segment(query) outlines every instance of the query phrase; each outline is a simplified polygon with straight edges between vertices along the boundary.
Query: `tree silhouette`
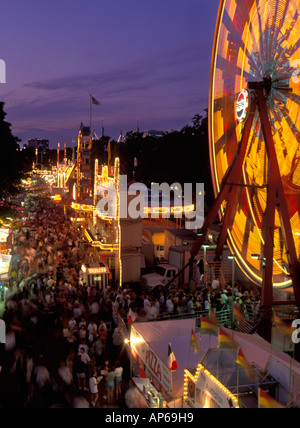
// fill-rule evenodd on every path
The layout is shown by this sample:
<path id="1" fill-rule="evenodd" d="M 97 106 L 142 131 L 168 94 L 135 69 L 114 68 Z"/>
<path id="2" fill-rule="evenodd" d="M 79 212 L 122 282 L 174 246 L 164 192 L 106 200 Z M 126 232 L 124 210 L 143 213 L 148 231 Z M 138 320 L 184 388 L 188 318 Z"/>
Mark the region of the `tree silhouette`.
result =
<path id="1" fill-rule="evenodd" d="M 16 195 L 19 191 L 20 182 L 23 175 L 22 159 L 21 157 L 19 144 L 20 139 L 12 135 L 11 128 L 11 124 L 5 121 L 6 114 L 4 111 L 4 103 L 0 101 L 0 198 L 3 204 L 8 203 L 8 198 L 11 196 Z"/>

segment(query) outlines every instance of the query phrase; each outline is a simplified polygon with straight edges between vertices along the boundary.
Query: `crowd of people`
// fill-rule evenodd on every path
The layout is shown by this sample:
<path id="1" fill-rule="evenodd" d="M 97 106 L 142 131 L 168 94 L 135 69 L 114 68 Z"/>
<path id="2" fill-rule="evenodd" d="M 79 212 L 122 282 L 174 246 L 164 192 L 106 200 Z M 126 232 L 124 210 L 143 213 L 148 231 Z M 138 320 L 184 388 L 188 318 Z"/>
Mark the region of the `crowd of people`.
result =
<path id="1" fill-rule="evenodd" d="M 208 284 L 200 271 L 200 280 L 192 287 L 172 286 L 167 289 L 162 287 L 154 294 L 148 294 L 138 287 L 126 285 L 121 289 L 114 289 L 112 285 L 103 291 L 85 284 L 82 276 L 81 267 L 86 260 L 87 252 L 79 230 L 73 225 L 62 208 L 54 205 L 48 198 L 32 197 L 27 200 L 26 214 L 16 229 L 10 283 L 3 291 L 5 309 L 3 317 L 7 325 L 6 343 L 0 350 L 0 407 L 92 407 L 109 405 L 122 407 L 124 396 L 124 376 L 126 372 L 130 379 L 128 356 L 121 333 L 114 321 L 114 314 L 118 313 L 127 325 L 130 311 L 137 321 L 149 321 L 186 314 L 196 314 L 211 310 L 217 313 L 231 309 L 235 305 L 243 313 L 249 309 L 252 316 L 258 316 L 260 296 L 257 290 L 246 290 L 240 283 L 236 283 L 233 290 L 230 284 L 225 286 L 217 278 Z"/>
<path id="2" fill-rule="evenodd" d="M 0 347 L 0 407 L 92 407 L 109 405 L 122 406 L 124 375 L 128 365 L 127 357 L 122 338 L 114 324 L 109 301 L 115 300 L 116 291 L 109 287 L 104 292 L 94 287 L 85 286 L 81 273 L 81 267 L 86 255 L 86 251 L 81 241 L 79 232 L 72 224 L 61 208 L 54 205 L 48 198 L 38 197 L 31 197 L 27 202 L 26 216 L 20 223 L 15 231 L 10 285 L 4 288 L 5 309 L 3 317 L 6 324 L 6 344 Z"/>
<path id="3" fill-rule="evenodd" d="M 205 284 L 203 281 L 193 287 L 172 286 L 167 290 L 160 286 L 155 295 L 144 292 L 136 292 L 132 289 L 128 288 L 119 291 L 116 295 L 114 305 L 124 320 L 128 320 L 128 313 L 130 309 L 134 312 L 136 321 L 149 321 L 173 317 L 177 317 L 184 314 L 194 315 L 212 311 L 216 314 L 222 312 L 231 311 L 234 305 L 239 312 L 247 319 L 255 322 L 259 316 L 259 311 L 261 303 L 259 290 L 254 288 L 249 290 L 239 282 L 236 282 L 233 289 L 230 282 L 223 287 L 218 277 L 210 283 Z"/>

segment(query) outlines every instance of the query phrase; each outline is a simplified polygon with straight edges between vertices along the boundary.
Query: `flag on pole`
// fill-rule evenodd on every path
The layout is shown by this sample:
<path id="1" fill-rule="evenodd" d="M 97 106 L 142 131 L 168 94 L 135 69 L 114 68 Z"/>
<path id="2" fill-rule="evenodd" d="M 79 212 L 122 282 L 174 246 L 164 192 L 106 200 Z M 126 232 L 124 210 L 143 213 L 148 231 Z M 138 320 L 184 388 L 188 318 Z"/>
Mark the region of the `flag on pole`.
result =
<path id="1" fill-rule="evenodd" d="M 147 379 L 147 374 L 145 372 L 145 366 L 143 367 L 144 366 L 140 366 L 140 378 Z"/>
<path id="2" fill-rule="evenodd" d="M 216 325 L 210 321 L 204 316 L 202 316 L 201 319 L 201 334 L 213 335 L 217 336 L 218 334 L 218 330 Z"/>
<path id="3" fill-rule="evenodd" d="M 176 358 L 173 351 L 172 352 L 171 344 L 169 344 L 168 349 L 168 361 L 169 369 L 172 371 L 176 371 L 178 369 L 178 365 L 176 359 Z"/>
<path id="4" fill-rule="evenodd" d="M 286 324 L 281 317 L 278 316 L 274 310 L 274 322 L 279 331 L 285 335 L 286 336 L 291 336 L 294 332 L 295 331 L 291 326 L 291 325 Z"/>
<path id="5" fill-rule="evenodd" d="M 238 353 L 236 363 L 244 368 L 247 376 L 251 381 L 254 381 L 255 377 L 255 374 L 252 368 L 248 362 L 241 348 L 239 346 L 238 351 Z"/>
<path id="6" fill-rule="evenodd" d="M 131 308 L 130 309 L 128 315 L 128 323 L 131 325 L 135 322 L 136 318 L 136 316 L 134 312 L 133 312 Z"/>
<path id="7" fill-rule="evenodd" d="M 191 347 L 194 349 L 194 353 L 197 354 L 198 352 L 199 347 L 199 343 L 195 334 L 194 330 L 193 329 L 191 335 L 190 347 Z"/>
<path id="8" fill-rule="evenodd" d="M 274 408 L 272 409 L 279 408 L 284 408 L 284 406 L 282 405 L 267 393 L 261 389 L 259 387 L 258 402 L 258 408 L 263 408 L 267 409 Z"/>
<path id="9" fill-rule="evenodd" d="M 91 96 L 91 100 L 93 105 L 98 105 L 99 107 L 100 103 L 100 102 L 96 100 L 93 96 Z"/>
<path id="10" fill-rule="evenodd" d="M 217 318 L 213 309 L 211 307 L 209 310 L 209 321 L 217 326 L 219 322 L 218 318 Z"/>
<path id="11" fill-rule="evenodd" d="M 238 346 L 238 345 L 232 338 L 224 329 L 220 328 L 219 329 L 219 342 L 218 347 L 222 349 L 231 348 L 237 348 Z"/>
<path id="12" fill-rule="evenodd" d="M 234 316 L 240 324 L 244 319 L 243 314 L 241 312 L 238 307 L 236 303 L 234 303 Z"/>

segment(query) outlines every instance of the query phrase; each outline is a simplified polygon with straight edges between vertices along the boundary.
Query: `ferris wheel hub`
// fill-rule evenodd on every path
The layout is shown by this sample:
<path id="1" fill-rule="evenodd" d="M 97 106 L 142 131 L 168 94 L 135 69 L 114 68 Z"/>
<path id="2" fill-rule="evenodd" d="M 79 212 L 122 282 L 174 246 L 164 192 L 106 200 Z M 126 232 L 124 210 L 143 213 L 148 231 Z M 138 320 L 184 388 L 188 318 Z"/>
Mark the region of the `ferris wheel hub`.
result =
<path id="1" fill-rule="evenodd" d="M 263 89 L 265 92 L 267 96 L 269 96 L 271 92 L 273 86 L 273 82 L 272 77 L 268 76 L 269 77 L 263 77 L 265 78 L 261 81 L 257 82 L 248 82 L 248 90 L 256 90 Z"/>

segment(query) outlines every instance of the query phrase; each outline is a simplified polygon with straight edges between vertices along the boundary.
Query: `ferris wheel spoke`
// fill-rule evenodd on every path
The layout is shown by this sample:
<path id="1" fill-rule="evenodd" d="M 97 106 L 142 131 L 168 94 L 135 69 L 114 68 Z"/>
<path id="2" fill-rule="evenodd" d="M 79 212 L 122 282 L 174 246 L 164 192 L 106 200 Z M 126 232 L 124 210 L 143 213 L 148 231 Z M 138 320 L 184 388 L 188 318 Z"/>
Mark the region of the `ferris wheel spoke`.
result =
<path id="1" fill-rule="evenodd" d="M 261 74 L 264 75 L 264 69 L 267 62 L 267 60 L 266 56 L 267 52 L 265 46 L 265 32 L 263 31 L 262 18 L 260 13 L 258 13 L 258 17 L 259 35 L 259 41 L 260 53 L 262 60 L 261 62 L 262 66 L 261 70 Z M 257 3 L 259 3 L 259 0 L 256 0 Z"/>
<path id="2" fill-rule="evenodd" d="M 289 57 L 291 58 L 295 56 L 293 55 L 297 54 L 295 53 L 299 51 L 300 47 L 300 38 L 289 51 Z"/>
<path id="3" fill-rule="evenodd" d="M 256 78 L 260 80 L 262 76 L 261 77 L 261 72 L 258 64 L 255 55 L 251 54 L 247 49 L 246 54 L 246 56 L 248 60 L 249 67 L 253 76 L 253 78 Z"/>
<path id="4" fill-rule="evenodd" d="M 242 74 L 242 70 L 237 64 L 233 63 L 226 59 L 220 56 L 218 58 L 217 65 L 217 69 L 221 70 L 222 71 L 226 70 L 226 74 L 229 76 L 233 77 Z M 246 73 L 243 69 L 243 74 L 245 78 L 250 79 L 248 80 L 253 79 L 253 76 L 247 72 Z"/>
<path id="5" fill-rule="evenodd" d="M 294 93 L 286 93 L 285 96 L 292 101 L 297 105 L 300 106 L 300 95 L 298 95 Z M 279 91 L 280 93 L 280 90 Z"/>
<path id="6" fill-rule="evenodd" d="M 224 151 L 225 146 L 232 143 L 234 136 L 236 139 L 235 129 L 236 131 L 236 122 L 235 122 L 231 124 L 231 125 L 224 133 L 220 139 L 215 143 L 215 150 L 216 154 L 219 154 L 223 149 Z"/>
<path id="7" fill-rule="evenodd" d="M 224 105 L 233 108 L 234 106 L 235 101 L 238 95 L 237 93 L 235 94 L 229 94 L 222 97 L 218 98 L 214 100 L 214 111 L 216 112 L 225 110 L 224 109 Z"/>
<path id="8" fill-rule="evenodd" d="M 289 2 L 286 2 L 285 8 L 284 8 L 283 12 L 281 12 L 280 8 L 279 7 L 279 2 L 277 1 L 275 5 L 275 12 L 273 16 L 273 23 L 271 27 L 272 27 L 273 31 L 273 39 L 272 48 L 269 52 L 274 52 L 276 49 L 276 44 L 278 41 L 278 37 L 282 28 L 284 25 L 289 8 Z M 282 13 L 282 16 L 281 15 L 280 20 L 278 24 L 278 16 Z M 289 34 L 288 33 L 285 37 L 285 38 L 289 36 Z"/>
<path id="9" fill-rule="evenodd" d="M 229 49 L 231 49 L 231 44 L 233 44 L 236 48 L 237 53 L 238 55 L 239 49 L 245 50 L 245 46 L 242 40 L 241 39 L 241 35 L 237 28 L 234 24 L 227 11 L 225 9 L 223 17 L 223 23 L 225 27 L 228 31 L 228 38 L 227 38 Z"/>

